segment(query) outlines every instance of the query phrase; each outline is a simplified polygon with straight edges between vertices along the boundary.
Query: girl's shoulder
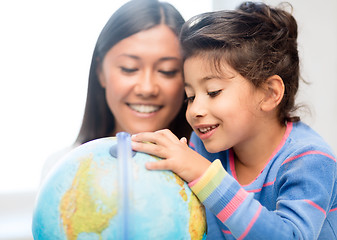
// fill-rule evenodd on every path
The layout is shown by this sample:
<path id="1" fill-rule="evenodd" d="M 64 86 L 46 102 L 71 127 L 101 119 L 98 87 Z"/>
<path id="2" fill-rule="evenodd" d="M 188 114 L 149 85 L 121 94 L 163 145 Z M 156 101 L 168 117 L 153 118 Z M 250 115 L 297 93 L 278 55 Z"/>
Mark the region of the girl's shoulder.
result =
<path id="1" fill-rule="evenodd" d="M 280 174 L 288 174 L 290 169 L 291 172 L 298 172 L 298 174 L 302 175 L 306 172 L 315 172 L 316 176 L 322 174 L 335 176 L 337 172 L 336 156 L 331 148 L 318 133 L 306 124 L 302 122 L 298 122 L 296 123 L 288 123 L 288 128 L 290 127 L 289 135 L 283 145 L 273 158 L 272 164 L 272 168 Z M 320 169 L 325 169 L 324 171 L 320 171 Z"/>
<path id="2" fill-rule="evenodd" d="M 335 155 L 332 149 L 329 145 L 323 138 L 323 137 L 312 128 L 308 125 L 300 121 L 295 123 L 288 123 L 288 125 L 291 129 L 287 140 L 285 144 L 284 150 L 294 151 L 298 152 L 298 150 L 304 151 L 306 152 L 311 151 L 312 153 L 315 151 L 324 153 L 330 155 L 335 158 Z"/>

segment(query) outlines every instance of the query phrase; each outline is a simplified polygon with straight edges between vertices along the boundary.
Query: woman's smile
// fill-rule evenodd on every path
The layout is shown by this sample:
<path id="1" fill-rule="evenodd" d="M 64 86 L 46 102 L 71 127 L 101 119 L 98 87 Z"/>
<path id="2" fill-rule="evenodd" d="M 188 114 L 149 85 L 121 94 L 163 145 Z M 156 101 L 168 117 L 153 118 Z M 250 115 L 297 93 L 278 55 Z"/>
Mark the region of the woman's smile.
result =
<path id="1" fill-rule="evenodd" d="M 127 103 L 128 106 L 133 110 L 139 113 L 153 113 L 159 111 L 163 106 L 158 105 L 144 104 L 133 104 Z"/>

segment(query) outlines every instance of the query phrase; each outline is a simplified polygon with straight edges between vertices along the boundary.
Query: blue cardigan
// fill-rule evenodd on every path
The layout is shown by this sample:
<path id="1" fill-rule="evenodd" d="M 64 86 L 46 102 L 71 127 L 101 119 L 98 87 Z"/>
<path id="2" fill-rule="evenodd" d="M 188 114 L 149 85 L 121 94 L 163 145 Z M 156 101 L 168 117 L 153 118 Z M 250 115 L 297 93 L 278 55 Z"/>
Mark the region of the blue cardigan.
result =
<path id="1" fill-rule="evenodd" d="M 233 153 L 231 149 L 218 153 L 212 154 L 206 151 L 202 142 L 194 132 L 191 137 L 190 146 L 202 155 L 213 162 L 204 175 L 189 184 L 192 189 L 206 208 L 208 230 L 206 239 L 256 239 L 260 240 L 291 239 L 337 239 L 337 174 L 336 159 L 329 147 L 318 134 L 302 122 L 287 124 L 287 129 L 282 141 L 258 177 L 248 185 L 242 186 L 236 181 Z"/>

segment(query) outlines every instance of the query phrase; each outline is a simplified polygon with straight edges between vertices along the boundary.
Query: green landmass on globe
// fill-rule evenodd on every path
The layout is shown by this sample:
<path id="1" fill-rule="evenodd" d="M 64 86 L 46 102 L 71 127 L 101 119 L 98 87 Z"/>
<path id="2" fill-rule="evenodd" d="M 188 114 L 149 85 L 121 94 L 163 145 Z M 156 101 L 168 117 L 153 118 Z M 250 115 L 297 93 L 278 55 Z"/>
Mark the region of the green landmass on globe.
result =
<path id="1" fill-rule="evenodd" d="M 44 183 L 39 192 L 34 211 L 32 228 L 34 239 L 69 240 L 142 239 L 201 239 L 205 238 L 206 225 L 204 208 L 185 182 L 171 171 L 150 171 L 145 168 L 145 163 L 149 161 L 160 161 L 160 159 L 150 155 L 138 152 L 131 158 L 131 166 L 127 173 L 130 182 L 126 196 L 122 194 L 123 189 L 121 172 L 118 159 L 110 154 L 111 147 L 117 145 L 117 137 L 98 139 L 79 146 L 65 156 L 53 170 Z M 126 202 L 128 207 L 127 212 L 122 209 Z"/>

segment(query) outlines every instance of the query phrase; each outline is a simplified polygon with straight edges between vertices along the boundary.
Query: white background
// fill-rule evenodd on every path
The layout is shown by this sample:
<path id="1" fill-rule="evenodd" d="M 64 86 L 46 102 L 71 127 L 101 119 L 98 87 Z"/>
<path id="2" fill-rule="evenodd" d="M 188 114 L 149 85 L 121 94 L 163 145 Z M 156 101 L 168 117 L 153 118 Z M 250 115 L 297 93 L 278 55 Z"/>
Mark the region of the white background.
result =
<path id="1" fill-rule="evenodd" d="M 1 41 L 0 46 L 0 99 L 1 119 L 0 130 L 1 138 L 0 142 L 2 167 L 0 169 L 0 192 L 7 192 L 36 189 L 40 179 L 40 174 L 43 163 L 49 155 L 73 143 L 79 130 L 84 109 L 88 77 L 92 53 L 99 33 L 111 15 L 126 0 L 102 0 L 96 1 L 64 0 L 52 1 L 34 0 L 30 1 L 22 0 L 15 1 L 1 1 L 0 6 Z M 184 9 L 184 17 L 188 18 L 205 10 L 211 10 L 211 2 L 204 1 L 200 4 L 194 4 L 193 10 L 185 5 L 195 1 L 177 1 L 171 1 L 177 8 Z"/>
<path id="2" fill-rule="evenodd" d="M 35 0 L 0 1 L 0 29 L 1 33 L 0 46 L 0 154 L 0 239 L 22 239 L 30 234 L 30 215 L 35 194 L 38 188 L 42 166 L 46 158 L 53 153 L 72 144 L 78 133 L 84 108 L 91 55 L 99 33 L 111 14 L 125 1 L 121 0 L 98 0 L 94 1 L 66 0 L 51 1 Z M 311 107 L 312 115 L 305 114 L 303 119 L 319 132 L 337 152 L 337 21 L 337 1 L 323 0 L 318 2 L 313 0 L 291 0 L 299 26 L 299 49 L 302 60 L 302 75 L 311 85 L 303 86 L 298 99 Z M 170 1 L 183 15 L 187 19 L 196 14 L 212 10 L 212 1 L 200 0 L 172 0 Z M 232 8 L 242 1 L 232 0 L 214 0 L 214 8 Z M 274 5 L 280 1 L 271 0 L 265 1 Z"/>
<path id="3" fill-rule="evenodd" d="M 1 33 L 0 42 L 0 142 L 0 240 L 16 240 L 31 239 L 31 219 L 35 197 L 39 184 L 44 161 L 52 154 L 72 144 L 76 137 L 79 130 L 84 109 L 89 70 L 92 54 L 98 35 L 113 12 L 127 0 L 15 0 L 13 1 L 0 1 L 0 29 Z M 186 19 L 204 11 L 211 11 L 211 1 L 197 0 L 169 0 Z"/>

